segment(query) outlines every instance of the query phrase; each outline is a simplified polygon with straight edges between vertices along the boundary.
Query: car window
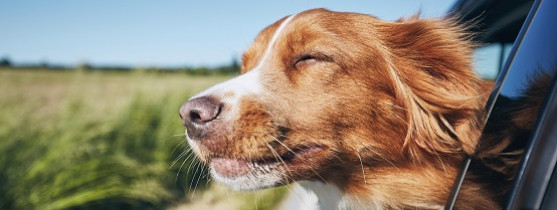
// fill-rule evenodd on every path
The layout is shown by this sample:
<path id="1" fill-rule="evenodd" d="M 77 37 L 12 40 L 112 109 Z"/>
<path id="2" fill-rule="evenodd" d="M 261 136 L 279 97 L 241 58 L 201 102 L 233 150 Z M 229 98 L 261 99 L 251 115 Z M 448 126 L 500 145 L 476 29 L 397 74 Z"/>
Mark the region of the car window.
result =
<path id="1" fill-rule="evenodd" d="M 508 56 L 512 47 L 513 43 L 503 43 L 499 42 L 497 43 L 493 43 L 485 44 L 481 46 L 474 50 L 473 60 L 474 64 L 474 68 L 478 76 L 479 76 L 483 79 L 490 80 L 495 80 L 497 77 L 503 64 L 505 63 Z"/>
<path id="2" fill-rule="evenodd" d="M 487 103 L 485 112 L 489 117 L 487 121 L 475 155 L 463 168 L 470 167 L 465 176 L 474 176 L 485 168 L 495 169 L 486 173 L 497 174 L 495 173 L 508 174 L 503 180 L 488 180 L 490 185 L 513 186 L 509 189 L 501 189 L 500 199 L 506 202 L 506 209 L 537 209 L 541 206 L 555 166 L 557 145 L 557 134 L 553 134 L 549 131 L 555 130 L 556 111 L 552 112 L 553 108 L 557 109 L 557 97 L 551 97 L 554 93 L 554 77 L 557 70 L 557 28 L 555 24 L 557 19 L 557 1 L 538 0 L 534 4 L 497 78 L 491 97 Z M 491 55 L 490 64 L 479 69 L 479 74 L 486 78 L 498 73 L 492 70 L 496 64 L 497 58 Z M 486 46 L 483 53 L 501 53 L 502 48 L 498 49 L 494 46 Z M 546 196 L 551 196 L 552 187 Z M 545 200 L 553 200 L 546 197 Z M 502 176 L 491 176 L 500 178 Z"/>

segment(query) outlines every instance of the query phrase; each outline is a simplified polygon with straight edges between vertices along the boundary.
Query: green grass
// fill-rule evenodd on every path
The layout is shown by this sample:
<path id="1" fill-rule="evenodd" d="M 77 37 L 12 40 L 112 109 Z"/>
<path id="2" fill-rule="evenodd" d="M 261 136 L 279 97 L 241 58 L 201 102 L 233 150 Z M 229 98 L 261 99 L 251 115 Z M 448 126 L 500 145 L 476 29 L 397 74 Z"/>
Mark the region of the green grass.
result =
<path id="1" fill-rule="evenodd" d="M 131 73 L 64 71 L 24 70 L 0 69 L 0 209 L 158 209 L 176 206 L 181 202 L 191 203 L 196 201 L 187 200 L 195 187 L 200 194 L 211 193 L 213 189 L 203 192 L 207 185 L 206 169 L 192 158 L 182 158 L 171 167 L 172 163 L 183 151 L 187 151 L 187 145 L 184 141 L 184 130 L 178 116 L 178 109 L 190 96 L 214 84 L 229 78 L 225 76 L 196 77 L 175 73 L 163 74 L 147 73 L 139 71 Z M 265 196 L 255 201 L 247 201 L 262 209 L 272 208 L 280 199 L 283 189 L 278 189 L 279 195 Z M 249 193 L 234 198 L 248 200 L 254 198 Z"/>

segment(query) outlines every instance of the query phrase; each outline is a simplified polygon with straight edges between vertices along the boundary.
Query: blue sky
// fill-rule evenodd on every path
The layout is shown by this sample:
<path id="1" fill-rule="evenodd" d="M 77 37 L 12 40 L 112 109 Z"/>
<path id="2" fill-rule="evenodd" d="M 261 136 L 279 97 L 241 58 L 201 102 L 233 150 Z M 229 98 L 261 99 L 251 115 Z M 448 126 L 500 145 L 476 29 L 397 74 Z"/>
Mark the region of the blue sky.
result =
<path id="1" fill-rule="evenodd" d="M 371 14 L 386 20 L 394 20 L 402 16 L 409 16 L 421 11 L 423 17 L 439 17 L 449 10 L 455 0 L 407 0 L 403 1 L 367 0 L 292 0 L 270 1 L 253 0 L 221 1 L 179 1 L 175 0 L 161 1 L 131 0 L 84 0 L 80 1 L 70 0 L 36 1 L 26 0 L 0 1 L 0 57 L 8 57 L 16 63 L 29 62 L 44 62 L 73 65 L 84 62 L 100 65 L 158 66 L 192 66 L 207 65 L 212 66 L 230 63 L 232 59 L 240 56 L 260 30 L 282 17 L 308 9 L 320 7 L 338 11 L 347 11 Z"/>

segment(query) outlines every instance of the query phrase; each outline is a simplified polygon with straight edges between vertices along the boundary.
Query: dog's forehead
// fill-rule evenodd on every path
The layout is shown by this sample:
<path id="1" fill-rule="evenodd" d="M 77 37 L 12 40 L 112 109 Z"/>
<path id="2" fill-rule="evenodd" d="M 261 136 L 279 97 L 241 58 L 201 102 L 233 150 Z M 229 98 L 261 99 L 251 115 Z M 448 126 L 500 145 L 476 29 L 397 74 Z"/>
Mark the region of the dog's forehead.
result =
<path id="1" fill-rule="evenodd" d="M 274 23 L 263 29 L 256 37 L 254 41 L 244 53 L 242 57 L 242 73 L 252 69 L 260 62 L 272 39 L 275 38 L 274 42 L 282 42 L 286 39 L 298 36 L 298 35 L 302 36 L 304 32 L 302 28 L 311 24 L 317 18 L 326 18 L 326 14 L 334 12 L 323 9 L 314 9 L 292 15 L 283 17 Z M 295 36 L 290 35 L 295 34 Z"/>
<path id="2" fill-rule="evenodd" d="M 359 30 L 359 32 L 365 29 L 366 31 L 373 30 L 371 26 L 376 21 L 380 21 L 376 17 L 369 15 L 353 13 L 331 11 L 324 9 L 314 9 L 281 18 L 261 31 L 250 46 L 244 53 L 242 57 L 242 74 L 254 68 L 260 63 L 264 53 L 268 50 L 270 42 L 275 37 L 274 43 L 299 43 L 302 39 L 304 43 L 318 40 L 317 43 L 332 44 L 322 41 L 329 35 L 337 35 L 335 39 L 338 43 L 339 39 L 352 39 L 352 41 L 357 41 L 356 35 L 353 30 Z M 272 51 L 282 51 L 286 52 L 293 49 L 273 48 Z M 296 46 L 286 45 L 280 45 L 283 47 L 292 48 Z M 282 29 L 277 33 L 279 28 Z"/>

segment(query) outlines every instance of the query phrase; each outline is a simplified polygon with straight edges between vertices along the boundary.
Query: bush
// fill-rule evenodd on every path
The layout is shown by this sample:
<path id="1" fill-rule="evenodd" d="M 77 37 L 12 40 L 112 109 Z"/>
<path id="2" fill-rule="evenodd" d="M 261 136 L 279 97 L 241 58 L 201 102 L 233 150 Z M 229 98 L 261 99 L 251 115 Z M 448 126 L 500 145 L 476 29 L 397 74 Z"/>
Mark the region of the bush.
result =
<path id="1" fill-rule="evenodd" d="M 192 159 L 181 158 L 171 169 L 170 165 L 184 151 L 188 151 L 182 135 L 174 135 L 184 131 L 177 116 L 177 110 L 190 93 L 179 85 L 180 81 L 173 79 L 168 83 L 169 78 L 159 79 L 144 75 L 119 75 L 61 72 L 63 73 L 17 72 L 0 72 L 0 88 L 10 87 L 13 93 L 0 93 L 0 179 L 0 209 L 159 209 L 184 197 L 193 183 L 202 189 L 207 182 L 204 168 L 187 173 L 185 168 L 193 164 Z M 109 87 L 99 92 L 100 84 L 122 88 L 118 90 Z M 215 79 L 207 81 L 207 87 Z M 180 169 L 183 160 L 185 166 Z"/>

